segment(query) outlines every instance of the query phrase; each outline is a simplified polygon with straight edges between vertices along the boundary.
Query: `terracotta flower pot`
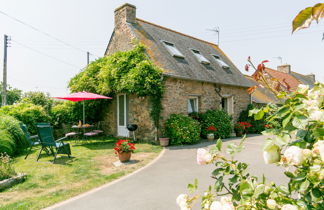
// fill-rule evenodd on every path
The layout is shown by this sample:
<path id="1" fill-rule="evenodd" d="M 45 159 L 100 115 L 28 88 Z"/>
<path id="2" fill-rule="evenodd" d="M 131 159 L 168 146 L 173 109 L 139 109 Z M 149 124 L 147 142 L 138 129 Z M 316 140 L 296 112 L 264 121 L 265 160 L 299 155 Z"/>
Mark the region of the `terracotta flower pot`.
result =
<path id="1" fill-rule="evenodd" d="M 130 152 L 121 152 L 123 153 L 118 153 L 119 158 L 120 162 L 128 162 L 130 160 L 131 156 L 132 153 Z"/>
<path id="2" fill-rule="evenodd" d="M 160 147 L 161 146 L 165 147 L 169 145 L 169 138 L 159 138 L 160 143 Z"/>
<path id="3" fill-rule="evenodd" d="M 209 133 L 208 135 L 207 133 L 207 137 L 208 141 L 213 141 L 214 139 L 214 134 L 213 133 Z"/>
<path id="4" fill-rule="evenodd" d="M 236 137 L 242 137 L 243 133 L 243 132 L 236 131 L 235 134 L 236 132 Z"/>

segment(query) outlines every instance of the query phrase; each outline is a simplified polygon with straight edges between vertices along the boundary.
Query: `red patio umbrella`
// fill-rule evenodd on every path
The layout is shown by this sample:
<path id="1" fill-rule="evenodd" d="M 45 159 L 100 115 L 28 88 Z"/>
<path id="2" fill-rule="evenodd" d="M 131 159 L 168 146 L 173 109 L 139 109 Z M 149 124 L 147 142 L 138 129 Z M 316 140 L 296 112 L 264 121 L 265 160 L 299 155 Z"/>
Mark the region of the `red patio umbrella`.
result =
<path id="1" fill-rule="evenodd" d="M 111 99 L 113 98 L 109 97 L 92 93 L 84 91 L 80 92 L 73 93 L 64 97 L 54 97 L 54 98 L 67 100 L 76 102 L 81 101 L 83 101 L 83 124 L 85 124 L 85 108 L 84 101 L 86 100 L 103 99 Z"/>

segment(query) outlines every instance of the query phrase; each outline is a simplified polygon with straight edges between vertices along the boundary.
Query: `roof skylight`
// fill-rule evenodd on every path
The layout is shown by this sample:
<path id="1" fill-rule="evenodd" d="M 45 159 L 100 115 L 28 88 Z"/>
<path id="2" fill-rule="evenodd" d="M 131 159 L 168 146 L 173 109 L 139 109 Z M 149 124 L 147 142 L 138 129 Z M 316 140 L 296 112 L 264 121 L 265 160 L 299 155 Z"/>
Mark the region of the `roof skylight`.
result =
<path id="1" fill-rule="evenodd" d="M 165 46 L 172 56 L 177 57 L 184 58 L 184 56 L 174 45 L 174 44 L 164 41 L 163 42 Z"/>
<path id="2" fill-rule="evenodd" d="M 230 69 L 230 66 L 226 63 L 217 55 L 212 55 L 218 63 L 223 69 Z"/>
<path id="3" fill-rule="evenodd" d="M 194 54 L 200 63 L 205 64 L 210 64 L 209 60 L 207 60 L 203 55 L 202 56 L 198 50 L 196 50 L 192 49 L 193 54 Z"/>

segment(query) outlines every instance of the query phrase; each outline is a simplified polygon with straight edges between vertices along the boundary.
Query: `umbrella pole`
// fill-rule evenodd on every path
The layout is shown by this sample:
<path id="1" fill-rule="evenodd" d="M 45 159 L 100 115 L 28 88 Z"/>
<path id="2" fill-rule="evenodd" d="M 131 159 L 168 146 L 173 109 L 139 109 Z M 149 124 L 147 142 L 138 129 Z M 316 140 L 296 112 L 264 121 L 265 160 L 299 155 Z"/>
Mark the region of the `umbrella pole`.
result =
<path id="1" fill-rule="evenodd" d="M 85 124 L 85 102 L 83 100 L 83 124 Z"/>

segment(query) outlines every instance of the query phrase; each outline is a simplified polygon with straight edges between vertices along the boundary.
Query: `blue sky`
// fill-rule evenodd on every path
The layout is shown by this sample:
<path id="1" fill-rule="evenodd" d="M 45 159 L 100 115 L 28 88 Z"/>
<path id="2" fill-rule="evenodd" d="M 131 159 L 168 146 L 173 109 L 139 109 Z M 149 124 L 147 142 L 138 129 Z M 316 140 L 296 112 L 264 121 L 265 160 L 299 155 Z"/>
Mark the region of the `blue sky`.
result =
<path id="1" fill-rule="evenodd" d="M 276 57 L 281 56 L 284 63 L 292 64 L 292 70 L 304 74 L 314 73 L 319 81 L 324 82 L 324 41 L 321 41 L 324 31 L 324 20 L 319 24 L 313 24 L 311 28 L 291 34 L 291 21 L 298 12 L 305 7 L 313 5 L 319 1 L 307 0 L 274 0 L 268 1 L 252 0 L 238 1 L 200 0 L 162 0 L 128 0 L 137 7 L 137 17 L 212 42 L 217 42 L 217 35 L 209 29 L 220 27 L 220 46 L 242 72 L 248 55 L 256 62 L 267 59 L 271 61 L 268 66 L 274 68 L 281 63 Z M 91 60 L 103 55 L 114 26 L 114 9 L 126 1 L 112 0 L 30 0 L 26 1 L 16 0 L 0 0 L 1 6 L 0 11 L 4 12 L 60 39 L 79 49 L 69 47 L 10 19 L 0 13 L 0 35 L 7 34 L 12 37 L 11 46 L 8 52 L 8 83 L 12 86 L 26 91 L 35 90 L 49 92 L 53 97 L 68 94 L 67 84 L 70 78 L 80 71 L 86 64 L 86 50 L 92 53 Z M 0 44 L 1 71 L 2 76 L 3 40 Z"/>

